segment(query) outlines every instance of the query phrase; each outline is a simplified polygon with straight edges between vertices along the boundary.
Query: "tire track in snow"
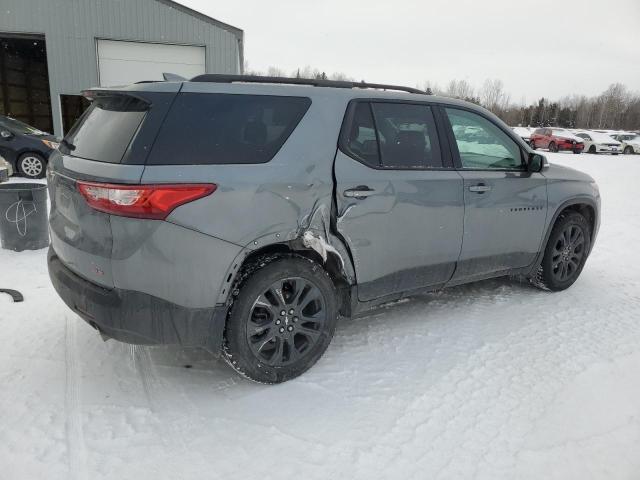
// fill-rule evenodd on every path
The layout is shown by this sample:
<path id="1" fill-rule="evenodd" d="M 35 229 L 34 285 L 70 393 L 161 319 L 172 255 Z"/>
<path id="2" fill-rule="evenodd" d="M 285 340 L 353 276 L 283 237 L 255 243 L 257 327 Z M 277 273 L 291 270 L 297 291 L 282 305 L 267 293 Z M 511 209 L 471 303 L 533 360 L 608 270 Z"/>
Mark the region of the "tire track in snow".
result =
<path id="1" fill-rule="evenodd" d="M 136 371 L 140 379 L 147 402 L 152 412 L 159 418 L 161 439 L 164 446 L 167 447 L 177 442 L 180 450 L 184 453 L 189 452 L 182 429 L 176 427 L 175 409 L 176 405 L 180 405 L 184 415 L 190 420 L 196 413 L 194 407 L 186 402 L 179 403 L 173 402 L 167 397 L 169 386 L 159 378 L 148 347 L 140 345 L 131 345 L 130 349 Z"/>
<path id="2" fill-rule="evenodd" d="M 84 480 L 88 478 L 86 460 L 86 447 L 83 433 L 81 399 L 81 368 L 78 362 L 77 347 L 77 321 L 66 316 L 65 331 L 65 370 L 66 374 L 65 385 L 65 430 L 68 456 L 69 476 L 70 480 Z"/>

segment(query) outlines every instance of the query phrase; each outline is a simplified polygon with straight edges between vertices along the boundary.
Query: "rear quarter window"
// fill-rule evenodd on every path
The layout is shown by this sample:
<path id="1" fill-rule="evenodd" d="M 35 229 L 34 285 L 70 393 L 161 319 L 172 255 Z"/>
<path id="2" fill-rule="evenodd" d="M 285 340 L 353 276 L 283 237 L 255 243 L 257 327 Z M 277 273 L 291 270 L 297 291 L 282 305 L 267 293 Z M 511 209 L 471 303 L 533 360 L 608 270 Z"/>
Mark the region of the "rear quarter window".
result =
<path id="1" fill-rule="evenodd" d="M 147 163 L 151 165 L 180 165 L 243 164 L 266 163 L 273 158 L 299 123 L 311 104 L 311 99 L 304 97 L 194 93 L 181 93 L 177 97 L 159 133 Z"/>

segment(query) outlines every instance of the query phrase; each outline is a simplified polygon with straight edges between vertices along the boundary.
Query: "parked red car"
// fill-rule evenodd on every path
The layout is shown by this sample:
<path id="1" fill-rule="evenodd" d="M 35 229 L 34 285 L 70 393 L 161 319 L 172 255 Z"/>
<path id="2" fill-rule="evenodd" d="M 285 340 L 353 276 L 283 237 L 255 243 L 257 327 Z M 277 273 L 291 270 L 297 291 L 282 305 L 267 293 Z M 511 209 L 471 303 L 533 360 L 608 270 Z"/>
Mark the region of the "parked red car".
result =
<path id="1" fill-rule="evenodd" d="M 530 139 L 530 145 L 533 149 L 542 148 L 547 148 L 550 152 L 571 151 L 575 154 L 580 154 L 584 148 L 584 140 L 563 129 L 539 128 L 532 133 Z"/>

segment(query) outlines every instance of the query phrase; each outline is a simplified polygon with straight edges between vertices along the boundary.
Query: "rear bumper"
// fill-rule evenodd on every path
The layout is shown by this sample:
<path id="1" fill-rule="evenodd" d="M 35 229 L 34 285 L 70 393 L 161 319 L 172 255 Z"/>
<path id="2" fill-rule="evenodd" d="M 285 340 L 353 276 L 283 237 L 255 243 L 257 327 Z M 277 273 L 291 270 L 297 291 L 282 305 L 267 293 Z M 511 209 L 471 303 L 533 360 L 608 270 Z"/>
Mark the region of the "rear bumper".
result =
<path id="1" fill-rule="evenodd" d="M 84 320 L 99 331 L 103 336 L 127 343 L 148 345 L 175 344 L 192 347 L 203 347 L 216 355 L 220 352 L 226 316 L 226 307 L 218 306 L 211 308 L 186 308 L 147 294 L 130 290 L 116 289 L 106 289 L 79 276 L 66 267 L 51 247 L 48 254 L 48 265 L 49 275 L 55 289 L 64 302 Z"/>

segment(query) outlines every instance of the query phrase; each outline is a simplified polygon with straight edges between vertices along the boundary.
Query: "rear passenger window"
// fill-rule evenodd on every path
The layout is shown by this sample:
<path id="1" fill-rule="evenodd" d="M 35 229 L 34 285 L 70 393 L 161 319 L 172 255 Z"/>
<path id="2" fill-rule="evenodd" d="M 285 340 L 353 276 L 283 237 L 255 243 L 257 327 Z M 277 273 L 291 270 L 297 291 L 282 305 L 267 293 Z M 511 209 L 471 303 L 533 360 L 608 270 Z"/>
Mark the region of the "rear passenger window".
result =
<path id="1" fill-rule="evenodd" d="M 371 107 L 369 103 L 360 102 L 356 104 L 351 123 L 346 134 L 346 146 L 350 155 L 373 167 L 380 167 L 380 160 L 378 146 Z"/>
<path id="2" fill-rule="evenodd" d="M 349 155 L 375 168 L 384 167 L 394 169 L 439 168 L 443 166 L 434 118 L 430 108 L 424 105 L 384 102 L 357 102 L 354 107 L 350 123 L 343 133 L 341 145 Z"/>
<path id="3" fill-rule="evenodd" d="M 177 97 L 160 131 L 147 164 L 156 165 L 238 164 L 266 163 L 272 159 L 299 123 L 311 104 L 311 100 L 305 97 L 188 93 L 181 93 Z"/>
<path id="4" fill-rule="evenodd" d="M 392 103 L 372 103 L 379 141 L 382 165 L 391 168 L 439 168 L 443 166 L 434 118 L 430 108 L 424 105 Z"/>

